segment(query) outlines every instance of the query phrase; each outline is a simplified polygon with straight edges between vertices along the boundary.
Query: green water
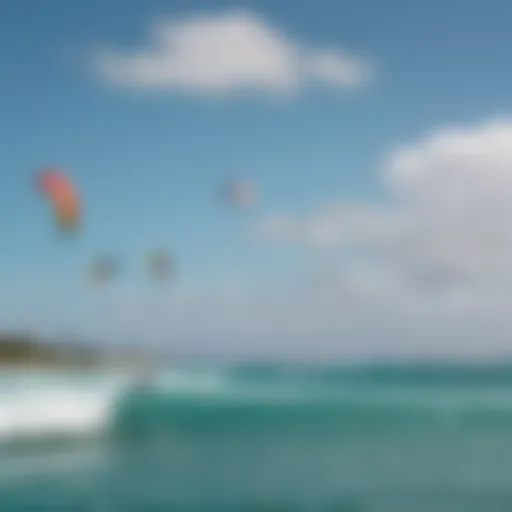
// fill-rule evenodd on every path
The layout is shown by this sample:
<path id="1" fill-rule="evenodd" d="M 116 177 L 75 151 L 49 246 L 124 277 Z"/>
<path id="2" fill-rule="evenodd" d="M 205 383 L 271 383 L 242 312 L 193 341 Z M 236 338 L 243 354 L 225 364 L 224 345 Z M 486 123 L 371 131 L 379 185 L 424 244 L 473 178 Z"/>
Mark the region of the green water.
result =
<path id="1" fill-rule="evenodd" d="M 203 511 L 366 511 L 370 512 L 461 511 L 512 511 L 512 374 L 501 369 L 442 370 L 436 379 L 417 369 L 413 372 L 395 369 L 377 374 L 363 370 L 302 370 L 294 374 L 261 368 L 241 371 L 226 368 L 209 376 L 181 373 L 180 381 L 172 380 L 151 391 L 123 393 L 108 424 L 93 435 L 70 439 L 6 442 L 0 453 L 0 511 Z"/>

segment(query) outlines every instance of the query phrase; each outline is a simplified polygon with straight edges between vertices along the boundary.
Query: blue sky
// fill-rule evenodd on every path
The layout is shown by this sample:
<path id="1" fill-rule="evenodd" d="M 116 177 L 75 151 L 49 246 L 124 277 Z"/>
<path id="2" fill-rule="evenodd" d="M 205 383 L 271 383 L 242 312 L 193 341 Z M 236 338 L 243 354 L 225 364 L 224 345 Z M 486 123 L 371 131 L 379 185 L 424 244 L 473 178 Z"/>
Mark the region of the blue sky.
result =
<path id="1" fill-rule="evenodd" d="M 7 327 L 26 327 L 51 333 L 67 330 L 108 341 L 144 337 L 144 330 L 158 324 L 149 336 L 164 344 L 168 338 L 185 350 L 188 343 L 197 350 L 248 350 L 260 345 L 254 324 L 266 325 L 264 352 L 282 343 L 282 352 L 308 351 L 307 335 L 325 341 L 326 352 L 337 351 L 342 331 L 321 315 L 313 322 L 320 328 L 289 327 L 302 310 L 311 312 L 311 279 L 319 267 L 343 261 L 343 246 L 317 250 L 307 240 L 297 244 L 282 234 L 280 243 L 264 241 L 255 232 L 260 219 L 284 214 L 301 221 L 330 204 L 351 203 L 373 207 L 391 201 L 381 173 L 387 156 L 447 127 L 484 129 L 486 120 L 506 117 L 512 106 L 512 66 L 510 62 L 512 3 L 495 0 L 449 3 L 439 0 L 421 3 L 398 0 L 239 2 L 90 1 L 79 4 L 61 0 L 36 3 L 10 0 L 0 20 L 0 57 L 3 68 L 0 93 L 2 154 L 0 232 L 3 247 L 0 262 L 0 321 Z M 259 27 L 273 27 L 279 38 L 305 54 L 330 49 L 369 63 L 372 73 L 364 83 L 349 86 L 312 76 L 297 78 L 296 89 L 275 94 L 267 76 L 259 77 L 246 55 L 253 85 L 245 88 L 229 72 L 221 95 L 209 90 L 208 80 L 192 65 L 179 87 L 169 81 L 156 87 L 118 76 L 112 84 L 95 64 L 104 50 L 128 56 L 149 46 L 152 32 L 159 20 L 172 20 L 169 34 L 193 19 L 212 20 L 221 33 L 225 18 L 241 11 Z M 61 241 L 54 232 L 49 211 L 31 187 L 35 169 L 45 164 L 56 164 L 71 172 L 84 197 L 85 229 L 76 241 Z M 194 314 L 181 315 L 177 332 L 168 310 L 198 301 L 211 305 L 239 303 L 239 293 L 256 297 L 249 307 L 255 316 L 236 328 L 219 320 L 203 332 L 188 329 L 185 318 L 197 324 Z M 168 248 L 175 256 L 179 274 L 169 296 L 155 298 L 141 266 L 144 253 L 153 247 Z M 88 265 L 98 254 L 118 255 L 125 267 L 121 280 L 101 296 L 91 291 L 84 277 Z M 259 200 L 254 212 L 237 211 L 221 203 L 218 190 L 225 178 L 242 175 L 258 184 Z M 220 44 L 203 63 L 214 75 L 231 49 Z M 277 326 L 257 304 L 269 304 L 270 299 L 281 301 L 283 325 Z M 371 352 L 377 338 L 354 326 L 364 345 Z M 140 312 L 139 325 L 134 319 L 126 303 Z M 372 307 L 382 318 L 390 318 L 381 308 Z M 315 296 L 316 306 L 331 299 Z M 393 329 L 383 339 L 396 338 Z M 256 47 L 264 40 L 247 40 Z M 148 317 L 139 311 L 153 309 Z"/>

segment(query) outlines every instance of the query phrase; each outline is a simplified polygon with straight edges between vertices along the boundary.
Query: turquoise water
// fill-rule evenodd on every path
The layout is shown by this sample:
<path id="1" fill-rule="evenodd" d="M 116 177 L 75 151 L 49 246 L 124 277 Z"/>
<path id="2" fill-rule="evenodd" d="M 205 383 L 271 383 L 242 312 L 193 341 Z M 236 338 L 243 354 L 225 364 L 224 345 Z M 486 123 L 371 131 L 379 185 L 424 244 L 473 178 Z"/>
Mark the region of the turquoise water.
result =
<path id="1" fill-rule="evenodd" d="M 0 511 L 26 511 L 325 511 L 411 512 L 420 511 L 512 511 L 512 366 L 414 365 L 403 366 L 317 367 L 254 364 L 173 369 L 155 378 L 154 382 L 138 389 L 122 376 L 76 375 L 0 375 Z"/>

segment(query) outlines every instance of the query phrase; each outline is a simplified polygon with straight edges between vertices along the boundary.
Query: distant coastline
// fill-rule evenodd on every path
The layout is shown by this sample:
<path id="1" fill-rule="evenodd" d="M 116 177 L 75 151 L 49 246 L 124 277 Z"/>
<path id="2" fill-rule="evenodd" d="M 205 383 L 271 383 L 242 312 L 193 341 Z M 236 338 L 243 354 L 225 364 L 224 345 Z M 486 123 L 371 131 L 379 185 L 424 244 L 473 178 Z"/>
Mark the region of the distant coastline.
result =
<path id="1" fill-rule="evenodd" d="M 58 369 L 87 369 L 118 368 L 127 369 L 140 367 L 145 358 L 141 356 L 127 353 L 123 354 L 114 354 L 96 347 L 81 345 L 74 343 L 58 343 L 46 341 L 29 334 L 19 333 L 0 333 L 0 369 L 22 369 L 29 368 Z"/>

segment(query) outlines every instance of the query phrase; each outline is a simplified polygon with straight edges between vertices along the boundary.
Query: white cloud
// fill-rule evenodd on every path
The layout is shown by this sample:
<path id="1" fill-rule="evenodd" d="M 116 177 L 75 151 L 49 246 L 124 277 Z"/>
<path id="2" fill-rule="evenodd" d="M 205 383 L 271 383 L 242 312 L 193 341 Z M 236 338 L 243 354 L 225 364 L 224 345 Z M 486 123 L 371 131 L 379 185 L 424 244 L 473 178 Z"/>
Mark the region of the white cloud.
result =
<path id="1" fill-rule="evenodd" d="M 393 151 L 385 160 L 382 170 L 382 179 L 389 192 L 390 205 L 378 207 L 364 204 L 348 205 L 326 208 L 305 218 L 278 216 L 263 221 L 259 228 L 266 238 L 312 245 L 328 245 L 344 251 L 357 251 L 360 268 L 344 276 L 345 283 L 354 281 L 354 273 L 380 272 L 373 282 L 387 282 L 379 288 L 386 300 L 390 297 L 390 282 L 396 294 L 400 291 L 409 305 L 415 299 L 434 298 L 438 301 L 458 297 L 456 304 L 474 307 L 474 303 L 496 304 L 496 300 L 507 301 L 512 291 L 512 156 L 512 120 L 497 120 L 475 126 L 440 130 L 413 144 Z"/>
<path id="2" fill-rule="evenodd" d="M 239 10 L 215 15 L 203 15 L 182 19 L 161 21 L 152 27 L 151 40 L 145 49 L 127 51 L 104 49 L 95 55 L 95 65 L 101 76 L 112 84 L 148 89 L 193 91 L 198 93 L 223 94 L 241 90 L 260 91 L 279 94 L 294 93 L 302 87 L 315 84 L 337 88 L 355 88 L 364 85 L 371 78 L 371 68 L 367 60 L 340 49 L 315 48 L 293 40 L 290 36 L 251 12 Z"/>

